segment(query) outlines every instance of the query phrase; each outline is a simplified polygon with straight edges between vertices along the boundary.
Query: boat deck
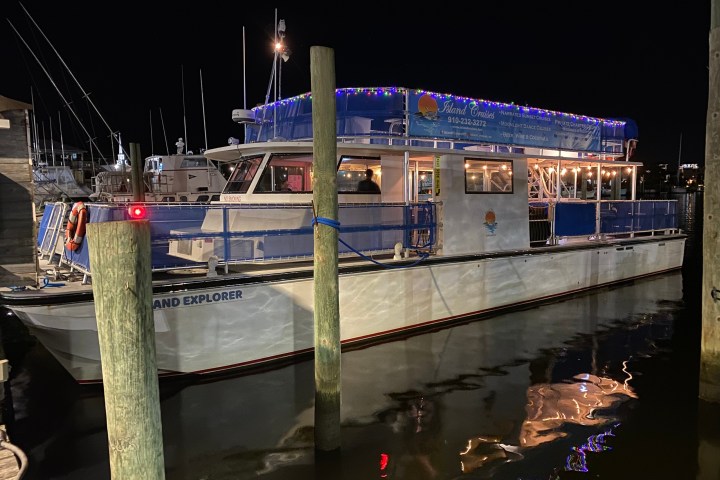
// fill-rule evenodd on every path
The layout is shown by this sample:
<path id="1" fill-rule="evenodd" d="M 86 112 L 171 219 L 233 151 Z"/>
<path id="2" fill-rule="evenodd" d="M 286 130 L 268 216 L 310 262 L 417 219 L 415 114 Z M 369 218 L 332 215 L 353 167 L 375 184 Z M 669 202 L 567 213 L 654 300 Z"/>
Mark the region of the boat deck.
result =
<path id="1" fill-rule="evenodd" d="M 449 263 L 466 261 L 470 259 L 478 261 L 504 257 L 513 257 L 529 255 L 555 254 L 577 250 L 615 247 L 628 250 L 633 245 L 649 242 L 657 242 L 659 237 L 670 241 L 685 238 L 685 233 L 671 233 L 666 235 L 651 235 L 631 237 L 625 236 L 603 236 L 595 240 L 574 240 L 555 245 L 549 245 L 519 250 L 448 256 L 434 255 L 423 258 L 414 254 L 408 258 L 394 259 L 392 254 L 383 254 L 370 257 L 339 257 L 338 262 L 339 275 L 390 268 L 406 267 L 415 263 L 423 262 L 438 265 Z M 190 284 L 205 283 L 222 284 L 228 282 L 234 284 L 261 283 L 281 279 L 291 280 L 309 277 L 313 275 L 314 264 L 312 259 L 264 262 L 250 262 L 218 266 L 214 275 L 209 273 L 208 267 L 183 268 L 153 272 L 153 287 L 156 293 L 169 292 Z M 56 294 L 55 287 L 62 286 L 63 294 L 70 295 L 92 292 L 90 277 L 70 268 L 66 265 L 57 266 L 57 254 L 52 260 L 46 259 L 39 260 L 40 282 L 38 287 L 0 287 L 6 299 L 13 298 L 13 294 L 35 290 L 33 297 L 41 305 L 43 297 Z"/>

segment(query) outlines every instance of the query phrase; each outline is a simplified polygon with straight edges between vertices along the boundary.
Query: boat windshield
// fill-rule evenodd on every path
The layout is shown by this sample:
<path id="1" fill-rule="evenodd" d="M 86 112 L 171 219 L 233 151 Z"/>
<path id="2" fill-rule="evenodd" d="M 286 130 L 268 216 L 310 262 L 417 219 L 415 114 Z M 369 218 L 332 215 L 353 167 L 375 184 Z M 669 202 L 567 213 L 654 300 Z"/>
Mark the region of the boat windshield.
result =
<path id="1" fill-rule="evenodd" d="M 262 155 L 244 159 L 237 164 L 232 174 L 225 187 L 224 193 L 247 193 L 253 178 L 259 167 L 263 159 Z"/>
<path id="2" fill-rule="evenodd" d="M 272 193 L 279 192 L 312 193 L 313 183 L 313 153 L 301 153 L 299 154 L 278 154 L 272 155 L 262 172 L 255 188 L 254 193 Z M 337 175 L 337 188 L 340 193 L 356 193 L 359 182 L 367 177 L 365 172 L 369 169 L 373 170 L 375 183 L 381 182 L 381 166 L 379 157 L 361 157 L 343 156 L 340 160 Z"/>
<path id="3" fill-rule="evenodd" d="M 312 193 L 312 176 L 313 158 L 312 153 L 305 153 L 303 154 L 277 154 L 272 156 L 259 179 L 258 183 L 255 189 L 256 192 L 299 192 Z"/>

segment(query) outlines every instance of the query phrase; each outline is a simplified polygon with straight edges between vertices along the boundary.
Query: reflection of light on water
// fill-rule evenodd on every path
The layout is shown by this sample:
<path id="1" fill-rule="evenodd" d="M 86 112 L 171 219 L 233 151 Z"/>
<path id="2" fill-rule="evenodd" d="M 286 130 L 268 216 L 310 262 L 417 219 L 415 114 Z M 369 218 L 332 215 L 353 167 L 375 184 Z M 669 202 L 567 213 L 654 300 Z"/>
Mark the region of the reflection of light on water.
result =
<path id="1" fill-rule="evenodd" d="M 490 463 L 502 464 L 523 459 L 523 455 L 518 452 L 519 447 L 500 443 L 501 438 L 497 436 L 483 436 L 474 438 L 468 440 L 466 447 L 460 454 L 461 458 L 461 472 L 467 473 L 471 472 Z"/>
<path id="2" fill-rule="evenodd" d="M 598 411 L 607 409 L 630 398 L 638 398 L 629 383 L 633 377 L 627 368 L 629 362 L 623 361 L 622 371 L 627 375 L 623 382 L 586 373 L 576 375 L 571 382 L 541 383 L 531 385 L 527 390 L 526 418 L 518 435 L 518 446 L 503 444 L 501 436 L 486 435 L 472 438 L 468 441 L 464 450 L 460 452 L 462 472 L 467 473 L 489 464 L 500 464 L 523 459 L 523 450 L 535 447 L 568 436 L 561 428 L 568 423 L 586 426 L 599 426 L 617 420 L 610 415 L 598 415 Z M 573 453 L 567 458 L 566 470 L 587 471 L 585 455 L 587 451 L 598 452 L 610 449 L 605 445 L 606 437 L 613 435 L 614 426 L 602 433 L 591 435 L 583 445 L 572 448 Z"/>
<path id="3" fill-rule="evenodd" d="M 623 367 L 622 370 L 627 376 L 623 384 L 623 389 L 629 392 L 632 392 L 631 388 L 628 384 L 628 383 L 633 377 L 631 373 L 627 370 L 627 365 L 628 361 L 626 360 L 622 362 Z"/>
<path id="4" fill-rule="evenodd" d="M 630 397 L 637 398 L 627 381 L 632 377 L 627 370 L 627 363 L 623 362 L 623 370 L 629 377 L 622 383 L 611 379 L 583 373 L 574 377 L 577 382 L 569 383 L 539 384 L 533 385 L 528 389 L 527 417 L 522 427 L 519 439 L 521 447 L 533 447 L 566 436 L 567 433 L 557 430 L 566 422 L 587 426 L 604 424 L 613 419 L 596 415 L 597 410 L 610 407 Z"/>
<path id="5" fill-rule="evenodd" d="M 686 243 L 686 254 L 692 252 L 692 250 L 698 242 L 697 235 L 702 236 L 702 193 L 687 193 L 672 197 L 677 200 L 677 207 L 678 225 L 681 230 L 688 235 Z"/>
<path id="6" fill-rule="evenodd" d="M 599 452 L 612 449 L 605 445 L 605 438 L 609 436 L 614 436 L 612 431 L 617 425 L 605 432 L 590 436 L 587 442 L 580 446 L 571 448 L 574 452 L 567 457 L 565 469 L 567 471 L 573 471 L 588 472 L 586 457 L 586 451 Z"/>

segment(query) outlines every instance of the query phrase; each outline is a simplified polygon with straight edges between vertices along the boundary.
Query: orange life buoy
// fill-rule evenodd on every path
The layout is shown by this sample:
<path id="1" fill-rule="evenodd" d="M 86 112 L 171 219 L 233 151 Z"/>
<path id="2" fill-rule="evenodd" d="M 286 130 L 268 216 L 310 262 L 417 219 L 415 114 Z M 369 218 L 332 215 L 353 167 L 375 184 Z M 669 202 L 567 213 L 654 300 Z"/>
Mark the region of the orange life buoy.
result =
<path id="1" fill-rule="evenodd" d="M 87 209 L 83 202 L 76 202 L 73 207 L 69 217 L 65 235 L 66 242 L 65 247 L 72 251 L 76 251 L 81 245 L 84 239 L 87 220 Z"/>

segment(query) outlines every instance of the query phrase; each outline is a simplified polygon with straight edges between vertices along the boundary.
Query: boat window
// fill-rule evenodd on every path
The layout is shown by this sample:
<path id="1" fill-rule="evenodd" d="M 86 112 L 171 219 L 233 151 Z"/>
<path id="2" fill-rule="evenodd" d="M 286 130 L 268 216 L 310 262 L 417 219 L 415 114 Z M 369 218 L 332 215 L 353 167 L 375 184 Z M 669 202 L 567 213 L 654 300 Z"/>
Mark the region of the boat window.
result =
<path id="1" fill-rule="evenodd" d="M 182 202 L 186 202 L 188 201 L 188 197 L 184 195 L 181 195 L 180 197 L 180 201 Z"/>
<path id="2" fill-rule="evenodd" d="M 417 181 L 418 186 L 417 191 L 417 201 L 421 202 L 430 200 L 432 198 L 433 170 L 419 170 L 417 173 L 418 178 Z M 415 176 L 414 174 L 413 174 L 411 178 L 414 182 Z M 413 184 L 413 192 L 414 190 L 414 183 Z"/>
<path id="3" fill-rule="evenodd" d="M 207 159 L 204 157 L 184 157 L 181 163 L 180 168 L 188 168 L 207 167 Z"/>
<path id="4" fill-rule="evenodd" d="M 300 192 L 307 193 L 312 193 L 312 169 L 313 157 L 311 152 L 306 154 L 283 154 L 273 155 L 267 164 L 261 176 L 255 189 L 255 192 L 262 193 Z"/>
<path id="5" fill-rule="evenodd" d="M 223 192 L 225 193 L 247 193 L 252 180 L 263 158 L 262 156 L 253 157 L 244 159 L 235 166 Z"/>
<path id="6" fill-rule="evenodd" d="M 209 196 L 207 195 L 199 195 L 197 198 L 197 202 L 206 202 L 209 200 Z"/>
<path id="7" fill-rule="evenodd" d="M 162 172 L 163 168 L 163 163 L 162 158 L 156 156 L 146 159 L 144 171 L 147 172 L 157 173 Z"/>
<path id="8" fill-rule="evenodd" d="M 219 201 L 220 199 L 220 195 L 218 194 L 216 194 L 211 196 L 210 201 Z"/>
<path id="9" fill-rule="evenodd" d="M 465 193 L 513 193 L 512 174 L 512 162 L 510 161 L 479 159 L 465 158 Z"/>
<path id="10" fill-rule="evenodd" d="M 366 171 L 369 169 L 373 171 L 372 179 L 379 187 L 381 184 L 381 169 L 379 157 L 353 157 L 343 156 L 340 161 L 337 174 L 337 187 L 339 193 L 358 193 L 358 184 L 362 181 L 366 179 Z M 361 192 L 359 193 L 374 193 L 370 191 Z"/>

